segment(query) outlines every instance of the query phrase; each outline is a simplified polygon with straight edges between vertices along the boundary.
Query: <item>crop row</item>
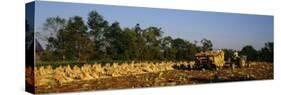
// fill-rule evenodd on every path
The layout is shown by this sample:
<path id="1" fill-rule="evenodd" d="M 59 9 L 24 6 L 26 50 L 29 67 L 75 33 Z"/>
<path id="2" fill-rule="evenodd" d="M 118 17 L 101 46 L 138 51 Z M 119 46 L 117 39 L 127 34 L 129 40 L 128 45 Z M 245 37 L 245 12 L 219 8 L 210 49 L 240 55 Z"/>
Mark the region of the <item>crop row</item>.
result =
<path id="1" fill-rule="evenodd" d="M 74 81 L 89 80 L 93 80 L 112 77 L 125 76 L 130 75 L 147 73 L 154 72 L 158 72 L 162 71 L 173 70 L 173 66 L 176 65 L 187 65 L 195 63 L 193 62 L 187 62 L 183 61 L 181 62 L 156 62 L 158 63 L 152 62 L 147 62 L 135 63 L 133 62 L 129 63 L 125 63 L 119 64 L 121 63 L 105 64 L 106 65 L 98 64 L 84 64 L 81 66 L 76 65 L 72 66 L 68 65 L 60 66 L 54 68 L 50 65 L 46 66 L 35 67 L 34 69 L 35 83 L 36 86 L 48 85 L 61 84 L 68 83 Z M 30 67 L 26 69 L 28 70 L 26 71 L 32 72 L 33 69 Z M 28 74 L 26 75 L 32 75 L 32 73 Z M 28 79 L 31 80 L 33 79 Z"/>

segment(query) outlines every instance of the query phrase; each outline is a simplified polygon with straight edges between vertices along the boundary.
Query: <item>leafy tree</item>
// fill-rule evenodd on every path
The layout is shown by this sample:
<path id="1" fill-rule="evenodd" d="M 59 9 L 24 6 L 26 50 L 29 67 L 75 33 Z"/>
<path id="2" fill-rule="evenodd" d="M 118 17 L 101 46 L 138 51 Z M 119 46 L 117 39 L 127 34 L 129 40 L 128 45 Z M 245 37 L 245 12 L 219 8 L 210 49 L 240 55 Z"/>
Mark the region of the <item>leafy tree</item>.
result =
<path id="1" fill-rule="evenodd" d="M 202 46 L 203 44 L 202 49 L 204 51 L 211 51 L 213 46 L 212 42 L 210 42 L 212 41 L 205 38 L 201 40 Z"/>
<path id="2" fill-rule="evenodd" d="M 53 37 L 57 36 L 56 35 L 59 31 L 60 30 L 64 28 L 66 24 L 66 20 L 58 16 L 54 17 L 51 17 L 47 18 L 45 23 L 43 24 L 43 28 L 46 32 L 47 30 L 49 34 L 50 32 L 49 36 Z"/>
<path id="3" fill-rule="evenodd" d="M 93 36 L 94 34 L 95 39 L 99 39 L 96 37 L 100 37 L 100 34 L 101 36 L 108 26 L 108 22 L 105 20 L 103 18 L 97 11 L 91 11 L 88 15 L 88 21 L 87 23 L 90 29 L 90 32 Z"/>
<path id="4" fill-rule="evenodd" d="M 260 60 L 263 61 L 273 62 L 274 55 L 274 51 L 273 47 L 274 49 L 273 42 L 267 42 L 266 44 L 265 42 L 265 46 L 261 49 L 259 56 L 260 54 Z"/>
<path id="5" fill-rule="evenodd" d="M 186 46 L 186 42 L 182 39 L 178 38 L 176 40 L 175 38 L 172 42 L 172 48 L 175 48 L 177 51 L 175 58 L 176 56 L 176 60 L 183 60 L 186 54 L 186 50 L 187 50 Z"/>
<path id="6" fill-rule="evenodd" d="M 66 20 L 58 16 L 54 17 L 51 17 L 47 18 L 45 23 L 43 25 L 43 30 L 47 31 L 49 32 L 45 32 L 43 33 L 47 33 L 43 35 L 41 32 L 37 32 L 36 35 L 36 37 L 42 41 L 46 41 L 48 42 L 47 47 L 43 53 L 44 57 L 41 57 L 43 61 L 44 60 L 56 60 L 60 59 L 56 56 L 58 54 L 54 52 L 53 52 L 59 44 L 59 43 L 53 40 L 57 39 L 57 35 L 60 30 L 64 29 L 66 24 Z M 64 60 L 63 58 L 62 60 Z"/>
<path id="7" fill-rule="evenodd" d="M 253 46 L 249 45 L 245 45 L 247 46 L 244 46 L 240 52 L 240 55 L 246 55 L 247 56 L 247 60 L 250 61 L 256 61 L 257 59 L 257 51 L 254 47 L 253 49 Z"/>
<path id="8" fill-rule="evenodd" d="M 91 52 L 92 52 L 91 46 L 92 46 L 91 42 L 87 35 L 87 27 L 84 23 L 84 22 L 81 17 L 77 16 L 74 17 L 69 19 L 68 24 L 66 28 L 66 32 L 67 32 L 71 35 L 69 35 L 72 40 L 70 40 L 73 45 L 72 48 L 74 48 L 75 51 L 73 53 L 77 59 L 77 61 L 80 61 L 80 59 L 84 59 L 84 60 L 88 58 L 89 57 Z"/>
<path id="9" fill-rule="evenodd" d="M 82 60 L 137 60 L 141 61 L 154 60 L 194 60 L 194 54 L 201 50 L 197 45 L 198 42 L 192 43 L 189 41 L 179 38 L 174 39 L 170 36 L 164 37 L 162 36 L 164 32 L 158 27 L 151 26 L 142 30 L 140 24 L 136 24 L 134 28 L 126 28 L 122 29 L 117 21 L 110 24 L 96 11 L 91 11 L 88 15 L 87 23 L 85 24 L 82 18 L 78 16 L 72 17 L 67 20 L 63 19 L 59 17 L 52 17 L 47 19 L 43 29 L 54 32 L 54 36 L 49 36 L 47 40 L 48 41 L 47 48 L 45 52 L 45 60 L 77 60 L 78 62 Z M 200 41 L 203 44 L 202 49 L 204 51 L 212 50 L 212 44 L 211 40 L 204 39 Z M 264 49 L 265 52 L 268 49 Z"/>
<path id="10" fill-rule="evenodd" d="M 119 39 L 121 38 L 121 34 L 122 30 L 120 27 L 119 22 L 116 22 L 112 23 L 112 24 L 105 33 L 104 35 L 106 39 L 106 41 L 109 45 L 106 47 L 106 51 L 107 55 L 109 55 L 111 58 L 116 59 L 120 59 L 116 56 L 118 56 L 118 53 L 125 51 L 124 50 L 121 44 L 122 43 Z"/>
<path id="11" fill-rule="evenodd" d="M 173 55 L 175 55 L 171 53 L 171 44 L 173 39 L 171 38 L 173 37 L 168 36 L 163 38 L 162 37 L 161 44 L 161 51 L 163 51 L 163 57 L 166 59 L 173 59 L 172 56 Z"/>
<path id="12" fill-rule="evenodd" d="M 231 49 L 222 49 L 224 52 L 224 57 L 225 55 L 224 60 L 228 60 L 228 59 L 233 57 L 235 50 Z"/>
<path id="13" fill-rule="evenodd" d="M 136 54 L 137 46 L 138 48 L 136 41 L 137 43 L 137 35 L 135 31 L 133 29 L 125 28 L 121 35 L 120 39 L 119 39 L 121 43 L 122 41 L 122 46 L 124 49 L 125 50 L 121 53 L 125 60 L 126 59 L 135 60 L 136 58 L 137 52 Z"/>
<path id="14" fill-rule="evenodd" d="M 186 57 L 187 55 L 187 60 L 194 60 L 195 59 L 195 55 L 198 51 L 198 49 L 196 45 L 197 44 L 194 44 L 188 41 L 186 41 L 187 47 L 187 52 L 185 53 L 187 53 Z"/>
<path id="15" fill-rule="evenodd" d="M 102 58 L 106 55 L 103 54 L 106 52 L 106 45 L 107 45 L 105 37 L 103 36 L 106 31 L 107 30 L 109 26 L 108 25 L 108 21 L 104 20 L 104 18 L 96 11 L 90 11 L 88 15 L 87 24 L 90 30 L 89 32 L 89 36 L 93 44 L 93 47 L 92 47 L 95 52 L 96 50 L 96 52 L 92 54 L 92 59 L 97 59 Z"/>
<path id="16" fill-rule="evenodd" d="M 143 34 L 144 30 L 142 28 L 141 30 L 140 24 L 136 24 L 133 30 L 134 30 L 134 31 L 137 35 L 136 34 L 137 41 L 136 39 L 137 47 L 135 50 L 136 58 L 138 60 L 143 60 L 145 55 L 144 56 L 145 41 L 145 40 L 143 36 L 144 32 Z"/>
<path id="17" fill-rule="evenodd" d="M 148 28 L 144 30 L 143 35 L 144 38 L 143 38 L 145 42 L 145 46 L 146 46 L 144 49 L 144 54 L 147 60 L 148 59 L 162 59 L 160 49 L 160 41 L 161 43 L 160 36 L 161 38 L 163 31 L 162 33 L 161 28 L 153 27 L 148 27 Z"/>
<path id="18" fill-rule="evenodd" d="M 57 37 L 49 37 L 48 40 L 48 48 L 52 48 L 58 55 L 60 55 L 62 60 L 67 60 L 65 59 L 71 60 L 75 60 L 75 59 L 79 62 L 81 59 L 86 60 L 88 57 L 89 59 L 89 54 L 92 53 L 91 45 L 92 45 L 89 38 L 87 36 L 87 32 L 86 34 L 87 28 L 87 27 L 81 17 L 75 16 L 76 17 L 72 17 L 69 19 L 65 28 L 60 30 L 59 31 L 56 36 Z"/>

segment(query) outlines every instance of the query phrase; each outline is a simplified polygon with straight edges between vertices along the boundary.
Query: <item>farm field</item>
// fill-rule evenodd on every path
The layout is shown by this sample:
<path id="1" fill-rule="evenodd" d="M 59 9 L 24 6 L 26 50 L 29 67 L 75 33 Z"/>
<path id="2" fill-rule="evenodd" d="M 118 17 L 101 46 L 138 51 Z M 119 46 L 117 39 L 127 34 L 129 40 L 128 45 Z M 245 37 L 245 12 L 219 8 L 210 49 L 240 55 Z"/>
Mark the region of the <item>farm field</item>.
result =
<path id="1" fill-rule="evenodd" d="M 192 66 L 192 62 L 181 62 L 177 63 L 167 62 L 165 63 L 157 63 L 151 64 L 147 63 L 127 64 L 115 64 L 100 66 L 102 65 L 88 65 L 86 64 L 80 67 L 62 66 L 54 69 L 50 67 L 46 66 L 40 70 L 40 67 L 35 69 L 35 81 L 36 85 L 35 88 L 37 93 L 62 92 L 76 91 L 99 90 L 111 89 L 130 88 L 152 87 L 159 86 L 170 86 L 190 84 L 195 84 L 212 83 L 234 81 L 258 80 L 273 79 L 273 63 L 257 62 L 252 62 L 249 67 L 235 68 L 234 69 L 226 67 L 218 70 L 196 70 L 189 68 L 184 67 Z M 67 68 L 74 74 L 75 69 L 77 70 L 75 74 L 78 76 L 73 76 L 69 73 L 67 73 Z M 61 70 L 60 73 L 57 71 Z M 178 68 L 178 66 L 182 68 Z"/>
<path id="2" fill-rule="evenodd" d="M 256 15 L 212 12 L 184 10 L 132 7 L 91 4 L 67 3 L 36 1 L 26 4 L 25 36 L 25 85 L 26 91 L 35 94 L 80 91 L 105 90 L 112 89 L 153 87 L 166 86 L 189 85 L 209 83 L 260 80 L 274 79 L 273 61 L 274 63 L 274 43 L 273 35 L 274 17 L 269 15 Z"/>

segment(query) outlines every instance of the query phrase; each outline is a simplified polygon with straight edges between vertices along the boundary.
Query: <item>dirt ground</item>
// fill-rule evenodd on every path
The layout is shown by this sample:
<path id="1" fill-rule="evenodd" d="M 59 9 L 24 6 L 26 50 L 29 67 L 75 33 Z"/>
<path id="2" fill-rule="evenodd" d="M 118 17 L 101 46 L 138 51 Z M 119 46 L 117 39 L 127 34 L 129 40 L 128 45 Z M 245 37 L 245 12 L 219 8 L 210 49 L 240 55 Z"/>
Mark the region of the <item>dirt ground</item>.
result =
<path id="1" fill-rule="evenodd" d="M 128 76 L 124 76 L 108 78 L 101 79 L 95 80 L 81 81 L 77 81 L 69 83 L 57 85 L 49 86 L 39 86 L 35 88 L 35 92 L 38 93 L 62 92 L 85 91 L 113 89 L 130 88 L 154 87 L 159 86 L 173 86 L 177 85 L 196 84 L 209 83 L 226 82 L 237 81 L 256 80 L 260 80 L 273 79 L 273 64 L 271 63 L 256 63 L 258 64 L 253 64 L 249 67 L 237 68 L 234 69 L 230 68 L 225 68 L 217 70 L 191 70 L 181 69 L 166 71 L 155 73 L 148 73 Z"/>

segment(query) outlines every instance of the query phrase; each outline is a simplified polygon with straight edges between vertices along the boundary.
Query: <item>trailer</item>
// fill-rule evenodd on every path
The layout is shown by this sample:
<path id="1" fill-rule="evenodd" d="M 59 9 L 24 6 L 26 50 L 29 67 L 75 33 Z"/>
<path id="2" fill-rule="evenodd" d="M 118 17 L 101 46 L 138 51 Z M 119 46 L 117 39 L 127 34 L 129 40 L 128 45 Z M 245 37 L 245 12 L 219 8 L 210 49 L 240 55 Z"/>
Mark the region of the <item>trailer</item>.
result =
<path id="1" fill-rule="evenodd" d="M 195 54 L 196 59 L 195 64 L 197 69 L 204 69 L 202 68 L 209 69 L 218 69 L 223 67 L 225 63 L 224 58 L 224 52 L 222 51 L 208 51 L 206 52 L 202 52 Z"/>

